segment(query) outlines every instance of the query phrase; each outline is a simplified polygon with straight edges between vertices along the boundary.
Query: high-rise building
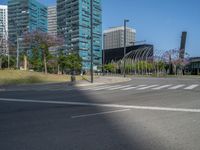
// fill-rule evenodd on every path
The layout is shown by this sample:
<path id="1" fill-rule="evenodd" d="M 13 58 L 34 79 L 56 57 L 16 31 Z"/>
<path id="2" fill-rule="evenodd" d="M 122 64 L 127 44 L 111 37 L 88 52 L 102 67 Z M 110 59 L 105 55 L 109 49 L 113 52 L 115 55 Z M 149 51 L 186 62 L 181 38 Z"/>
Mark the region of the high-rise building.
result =
<path id="1" fill-rule="evenodd" d="M 8 25 L 7 6 L 5 5 L 0 5 L 0 55 L 4 55 L 8 54 Z"/>
<path id="2" fill-rule="evenodd" d="M 93 32 L 93 52 L 94 68 L 96 68 L 102 64 L 102 17 L 101 0 L 57 0 L 57 13 L 58 35 L 62 37 L 64 37 L 65 41 L 66 50 L 69 52 L 75 52 L 79 54 L 83 61 L 83 69 L 87 70 L 90 69 L 91 63 L 90 64 L 91 58 L 91 20 L 92 20 Z M 91 1 L 93 1 L 93 6 L 91 10 L 91 7 Z M 93 11 L 92 15 L 91 14 Z"/>
<path id="3" fill-rule="evenodd" d="M 47 32 L 47 7 L 35 0 L 8 0 L 8 34 L 9 40 L 14 47 L 18 47 L 16 46 L 17 44 L 17 40 L 19 43 L 18 42 L 19 45 L 23 45 L 24 44 L 20 44 L 20 38 L 21 39 L 24 32 L 29 32 L 33 31 L 38 30 L 38 31 Z M 12 49 L 11 52 L 11 54 L 16 55 L 16 49 Z M 20 51 L 24 50 L 23 49 L 23 46 L 20 46 Z"/>
<path id="4" fill-rule="evenodd" d="M 56 6 L 51 6 L 49 7 L 48 8 L 48 33 L 52 35 L 57 35 L 57 15 Z"/>
<path id="5" fill-rule="evenodd" d="M 103 37 L 104 47 L 102 48 L 107 49 L 111 49 L 124 47 L 124 28 L 123 26 L 121 27 L 114 27 L 109 29 L 105 31 L 104 32 Z M 136 37 L 136 30 L 128 27 L 126 29 L 126 46 L 129 46 L 134 44 Z"/>

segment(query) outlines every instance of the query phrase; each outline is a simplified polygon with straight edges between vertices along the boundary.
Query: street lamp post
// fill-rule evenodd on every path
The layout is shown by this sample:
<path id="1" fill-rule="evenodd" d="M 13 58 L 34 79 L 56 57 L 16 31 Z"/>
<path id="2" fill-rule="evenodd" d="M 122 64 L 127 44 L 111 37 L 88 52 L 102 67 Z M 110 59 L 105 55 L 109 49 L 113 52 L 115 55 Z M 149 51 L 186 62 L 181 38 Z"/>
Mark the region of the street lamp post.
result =
<path id="1" fill-rule="evenodd" d="M 104 45 L 103 49 L 102 53 L 103 51 L 103 56 L 102 65 L 103 77 L 105 74 L 105 67 L 104 69 L 105 63 L 105 46 L 106 48 L 105 43 L 106 39 L 106 35 L 104 33 L 103 38 L 104 36 L 103 40 L 104 39 L 103 43 Z"/>
<path id="2" fill-rule="evenodd" d="M 90 24 L 91 28 L 91 39 L 90 37 L 91 41 L 91 66 L 90 70 L 91 74 L 91 83 L 93 83 L 93 0 L 90 0 L 90 18 L 91 26 Z"/>
<path id="3" fill-rule="evenodd" d="M 124 21 L 124 77 L 126 77 L 126 68 L 125 70 L 126 64 L 125 56 L 126 54 L 126 23 L 130 21 L 126 19 Z"/>

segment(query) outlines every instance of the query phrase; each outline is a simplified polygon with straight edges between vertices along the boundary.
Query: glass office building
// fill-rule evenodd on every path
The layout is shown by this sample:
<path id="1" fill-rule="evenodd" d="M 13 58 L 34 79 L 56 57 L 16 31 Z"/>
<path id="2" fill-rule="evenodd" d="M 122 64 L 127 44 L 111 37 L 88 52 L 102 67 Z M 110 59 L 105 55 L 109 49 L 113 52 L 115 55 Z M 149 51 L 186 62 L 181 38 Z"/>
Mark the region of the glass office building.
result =
<path id="1" fill-rule="evenodd" d="M 7 18 L 8 20 L 7 11 L 7 6 L 5 5 L 0 5 L 0 55 L 4 55 L 8 54 L 8 45 L 7 41 L 8 35 L 7 30 L 8 32 L 8 23 Z"/>
<path id="2" fill-rule="evenodd" d="M 8 3 L 8 30 L 9 40 L 11 43 L 12 44 L 16 45 L 17 43 L 17 35 L 20 40 L 24 32 L 29 32 L 37 30 L 44 32 L 47 32 L 47 7 L 35 0 L 9 0 Z M 16 55 L 16 50 L 11 50 L 11 54 Z M 20 51 L 22 48 L 22 46 L 19 48 L 21 48 Z"/>
<path id="3" fill-rule="evenodd" d="M 69 54 L 71 52 L 75 52 L 77 53 L 82 57 L 83 61 L 83 69 L 88 70 L 90 69 L 91 51 L 91 3 L 90 5 L 91 0 L 57 0 L 57 25 L 58 25 L 57 29 L 58 35 L 64 37 L 66 50 Z M 96 69 L 101 66 L 102 62 L 102 17 L 101 0 L 93 0 L 93 6 L 92 8 L 93 12 L 92 16 L 93 20 L 93 51 L 94 69 Z"/>

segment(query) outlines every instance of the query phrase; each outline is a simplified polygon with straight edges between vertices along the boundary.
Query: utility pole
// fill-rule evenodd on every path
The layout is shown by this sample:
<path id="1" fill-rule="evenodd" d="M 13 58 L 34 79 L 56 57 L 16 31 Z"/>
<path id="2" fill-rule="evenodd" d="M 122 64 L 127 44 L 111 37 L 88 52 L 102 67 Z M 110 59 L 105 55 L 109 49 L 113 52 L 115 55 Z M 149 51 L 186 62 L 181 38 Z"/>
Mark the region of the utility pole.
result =
<path id="1" fill-rule="evenodd" d="M 90 0 L 90 15 L 91 29 L 91 69 L 90 67 L 91 75 L 91 83 L 93 83 L 93 79 L 94 81 L 93 76 L 93 0 Z"/>
<path id="2" fill-rule="evenodd" d="M 126 77 L 126 68 L 125 70 L 126 64 L 125 56 L 126 54 L 126 23 L 130 21 L 126 19 L 124 19 L 124 77 Z"/>

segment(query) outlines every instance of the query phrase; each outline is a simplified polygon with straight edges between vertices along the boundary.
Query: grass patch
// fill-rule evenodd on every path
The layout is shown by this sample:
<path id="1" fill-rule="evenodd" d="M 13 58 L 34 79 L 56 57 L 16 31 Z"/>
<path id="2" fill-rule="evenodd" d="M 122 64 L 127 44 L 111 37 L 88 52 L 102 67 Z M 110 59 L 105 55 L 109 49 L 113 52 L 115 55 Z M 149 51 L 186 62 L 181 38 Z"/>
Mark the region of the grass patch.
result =
<path id="1" fill-rule="evenodd" d="M 49 83 L 62 82 L 66 82 L 71 80 L 69 79 L 71 79 L 69 75 L 65 75 L 47 74 L 47 75 L 43 73 L 27 71 L 13 70 L 0 70 L 0 83 L 1 85 L 18 84 L 23 84 L 40 83 Z M 78 76 L 75 78 L 78 80 L 82 80 L 82 77 Z"/>

